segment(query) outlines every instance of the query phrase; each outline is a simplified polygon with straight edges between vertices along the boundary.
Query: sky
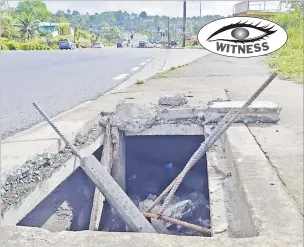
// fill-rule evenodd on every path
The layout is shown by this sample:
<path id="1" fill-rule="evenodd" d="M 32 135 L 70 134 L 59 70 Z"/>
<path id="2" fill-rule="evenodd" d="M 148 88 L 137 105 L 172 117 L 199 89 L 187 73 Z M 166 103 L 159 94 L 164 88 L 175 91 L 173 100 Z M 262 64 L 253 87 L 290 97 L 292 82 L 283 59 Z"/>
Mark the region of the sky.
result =
<path id="1" fill-rule="evenodd" d="M 164 15 L 173 17 L 182 16 L 183 12 L 183 1 L 148 1 L 144 0 L 138 1 L 99 1 L 44 1 L 51 12 L 55 12 L 60 9 L 66 11 L 67 9 L 79 11 L 81 14 L 85 14 L 87 12 L 91 14 L 103 12 L 108 11 L 116 11 L 120 10 L 129 12 L 133 12 L 138 14 L 142 11 L 146 11 L 150 15 Z M 202 1 L 201 5 L 202 11 L 202 15 L 222 15 L 226 16 L 232 13 L 233 5 L 241 1 Z M 191 17 L 194 16 L 199 16 L 199 8 L 200 4 L 199 1 L 187 1 L 187 16 Z M 16 1 L 10 1 L 10 6 L 14 7 L 19 3 Z"/>
<path id="2" fill-rule="evenodd" d="M 53 13 L 60 9 L 65 11 L 69 8 L 71 11 L 76 10 L 83 14 L 87 13 L 91 14 L 103 12 L 108 11 L 116 11 L 120 10 L 129 12 L 133 12 L 138 14 L 142 11 L 146 11 L 150 15 L 164 15 L 172 17 L 182 17 L 183 13 L 183 1 L 149 1 L 145 0 L 137 1 L 85 1 L 76 0 L 72 1 L 51 1 L 44 1 L 46 4 L 48 9 Z M 229 1 L 201 1 L 201 11 L 202 15 L 220 15 L 225 16 L 232 15 L 233 11 L 233 6 L 242 1 Z M 195 16 L 199 16 L 200 12 L 200 1 L 187 1 L 187 16 L 190 17 Z M 16 6 L 18 2 L 16 1 L 10 1 L 10 6 Z M 272 5 L 277 6 L 276 2 L 268 2 L 268 6 Z"/>

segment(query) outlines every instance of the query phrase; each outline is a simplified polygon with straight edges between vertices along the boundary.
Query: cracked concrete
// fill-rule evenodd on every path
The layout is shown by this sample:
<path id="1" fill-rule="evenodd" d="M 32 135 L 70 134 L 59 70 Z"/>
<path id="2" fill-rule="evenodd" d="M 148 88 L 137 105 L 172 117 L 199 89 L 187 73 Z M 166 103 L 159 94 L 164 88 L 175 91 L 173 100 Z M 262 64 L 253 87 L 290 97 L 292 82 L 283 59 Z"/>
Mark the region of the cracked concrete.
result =
<path id="1" fill-rule="evenodd" d="M 264 152 L 260 159 L 257 158 L 243 166 L 247 159 L 234 158 L 239 170 L 223 180 L 225 187 L 232 179 L 239 179 L 239 191 L 231 191 L 232 194 L 245 193 L 245 200 L 237 198 L 228 205 L 233 206 L 244 203 L 252 208 L 247 212 L 239 210 L 236 224 L 228 229 L 228 233 L 243 227 L 243 232 L 234 232 L 234 236 L 242 237 L 238 239 L 220 238 L 194 240 L 197 238 L 167 238 L 161 235 L 129 234 L 110 234 L 82 232 L 77 239 L 73 233 L 52 234 L 38 229 L 10 228 L 8 233 L 3 239 L 4 246 L 24 246 L 25 240 L 31 246 L 44 247 L 56 243 L 66 247 L 72 244 L 86 246 L 101 244 L 103 239 L 108 245 L 118 246 L 124 243 L 123 236 L 129 240 L 130 246 L 141 246 L 146 241 L 152 246 L 168 246 L 169 244 L 178 246 L 182 243 L 192 246 L 290 246 L 302 246 L 303 184 L 303 158 L 302 154 L 303 142 L 303 102 L 302 95 L 303 85 L 276 79 L 257 100 L 270 100 L 282 105 L 281 118 L 277 125 L 262 124 L 258 125 L 252 124 L 247 125 L 254 138 L 254 143 L 259 143 L 260 147 L 256 152 Z M 92 103 L 97 111 L 110 112 L 115 108 L 118 101 L 124 99 L 128 103 L 136 102 L 140 105 L 148 105 L 156 103 L 158 98 L 163 95 L 185 92 L 190 107 L 205 105 L 214 99 L 227 100 L 227 91 L 232 100 L 243 100 L 248 98 L 266 78 L 270 70 L 266 67 L 261 65 L 258 58 L 250 59 L 238 59 L 222 57 L 211 54 L 187 66 L 169 72 L 169 78 L 148 81 L 141 85 L 133 85 L 127 89 L 123 88 L 112 94 L 108 94 L 97 102 Z M 233 137 L 241 139 L 235 150 L 245 148 L 241 133 Z M 11 231 L 18 237 L 7 239 Z M 249 147 L 245 153 L 249 155 L 254 155 Z M 175 120 L 171 124 L 178 123 L 183 119 Z M 226 229 L 217 231 L 226 234 Z M 231 216 L 237 212 L 226 212 Z M 78 136 L 81 142 L 83 136 Z M 84 106 L 81 111 L 86 112 Z M 117 236 L 114 241 L 113 236 Z M 264 169 L 268 171 L 263 173 Z"/>

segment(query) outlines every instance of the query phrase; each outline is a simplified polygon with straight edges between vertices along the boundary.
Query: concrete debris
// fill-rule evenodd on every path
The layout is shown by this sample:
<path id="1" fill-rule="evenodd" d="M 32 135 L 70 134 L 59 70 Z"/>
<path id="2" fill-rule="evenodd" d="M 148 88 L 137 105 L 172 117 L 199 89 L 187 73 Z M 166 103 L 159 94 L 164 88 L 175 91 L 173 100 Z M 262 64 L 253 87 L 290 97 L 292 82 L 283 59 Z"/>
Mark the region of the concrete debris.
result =
<path id="1" fill-rule="evenodd" d="M 175 106 L 179 106 L 187 104 L 188 101 L 185 95 L 186 94 L 180 93 L 179 94 L 171 95 L 167 95 L 160 97 L 158 101 L 158 105 Z"/>
<path id="2" fill-rule="evenodd" d="M 171 205 L 164 211 L 164 215 L 170 217 L 177 219 L 185 219 L 192 216 L 193 214 L 193 210 L 192 201 L 190 200 L 183 200 L 185 201 L 178 202 Z M 169 222 L 165 222 L 165 226 L 168 227 L 172 225 L 173 224 Z"/>
<path id="3" fill-rule="evenodd" d="M 205 113 L 204 112 L 200 112 L 197 114 L 197 118 L 203 120 L 205 119 Z"/>
<path id="4" fill-rule="evenodd" d="M 210 228 L 210 213 L 208 208 L 209 202 L 200 191 L 195 191 L 189 194 L 186 194 L 180 197 L 175 195 L 172 199 L 168 208 L 164 211 L 163 215 L 191 223 L 208 228 Z M 187 233 L 188 229 L 183 227 L 172 224 L 172 223 L 160 220 L 154 221 L 150 220 L 152 224 L 158 232 L 168 234 L 168 230 L 170 234 L 195 235 L 201 235 L 200 233 L 192 232 L 188 232 Z M 136 197 L 136 204 L 139 208 L 141 212 L 145 212 L 150 207 L 157 196 L 150 194 L 146 200 L 138 202 L 141 198 L 134 196 L 132 196 L 134 202 Z M 160 209 L 161 205 L 156 205 L 152 212 L 157 213 Z"/>
<path id="5" fill-rule="evenodd" d="M 75 140 L 76 142 L 81 144 L 85 143 L 88 137 L 86 135 L 79 133 L 78 133 L 75 138 Z"/>
<path id="6" fill-rule="evenodd" d="M 16 170 L 10 174 L 8 174 L 4 181 L 1 184 L 1 197 L 2 201 L 1 214 L 2 214 L 12 205 L 20 203 L 25 196 L 32 191 L 37 187 L 38 183 L 51 176 L 56 170 L 73 156 L 70 149 L 66 147 L 56 154 L 45 153 L 41 153 L 37 155 L 23 164 L 20 169 Z M 89 145 L 99 138 L 102 132 L 102 128 L 97 128 L 90 130 L 87 135 L 86 142 L 78 145 L 79 149 Z"/>
<path id="7" fill-rule="evenodd" d="M 117 106 L 110 118 L 110 124 L 119 128 L 120 130 L 133 132 L 135 133 L 140 132 L 145 129 L 150 127 L 155 123 L 157 114 L 155 109 L 143 106 L 139 106 L 132 103 L 124 103 L 126 104 L 121 104 L 117 105 Z"/>
<path id="8" fill-rule="evenodd" d="M 98 121 L 100 126 L 105 127 L 106 127 L 109 122 L 109 118 L 110 120 L 109 116 L 103 116 L 98 120 L 100 121 Z"/>

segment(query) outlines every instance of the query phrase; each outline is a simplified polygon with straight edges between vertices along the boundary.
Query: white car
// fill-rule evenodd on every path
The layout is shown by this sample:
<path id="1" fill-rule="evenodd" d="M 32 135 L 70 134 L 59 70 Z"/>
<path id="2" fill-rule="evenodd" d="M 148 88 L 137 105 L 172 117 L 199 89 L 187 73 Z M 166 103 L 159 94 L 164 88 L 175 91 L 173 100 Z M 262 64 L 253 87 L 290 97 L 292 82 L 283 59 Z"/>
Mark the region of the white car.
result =
<path id="1" fill-rule="evenodd" d="M 154 48 L 154 45 L 151 43 L 146 43 L 145 47 L 150 48 Z"/>
<path id="2" fill-rule="evenodd" d="M 96 42 L 93 47 L 96 48 L 104 48 L 104 45 L 100 42 Z"/>
<path id="3" fill-rule="evenodd" d="M 155 48 L 156 47 L 157 48 L 161 48 L 162 47 L 161 44 L 156 44 Z"/>

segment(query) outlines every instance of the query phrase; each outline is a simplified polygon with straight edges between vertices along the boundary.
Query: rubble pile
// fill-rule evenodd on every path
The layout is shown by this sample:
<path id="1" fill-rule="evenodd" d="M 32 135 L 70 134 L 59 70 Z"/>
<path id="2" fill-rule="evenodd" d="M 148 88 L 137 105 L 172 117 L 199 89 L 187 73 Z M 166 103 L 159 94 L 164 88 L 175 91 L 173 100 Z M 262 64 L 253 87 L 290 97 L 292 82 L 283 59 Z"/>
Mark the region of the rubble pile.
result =
<path id="1" fill-rule="evenodd" d="M 210 228 L 209 211 L 209 203 L 202 193 L 198 191 L 194 191 L 194 192 L 180 196 L 174 196 L 170 204 L 163 214 L 165 216 L 191 223 L 200 226 L 207 228 Z M 178 235 L 200 235 L 202 234 L 188 229 L 179 225 L 175 225 L 169 222 L 161 220 L 154 220 L 154 223 L 152 220 L 152 224 L 156 229 L 160 233 L 165 233 L 167 232 L 162 232 L 162 228 L 164 228 L 171 234 Z M 146 200 L 139 202 L 138 206 L 141 212 L 146 212 L 149 207 L 150 207 L 157 196 L 150 194 Z M 152 213 L 157 213 L 160 208 L 159 204 L 152 209 Z M 163 226 L 161 229 L 159 226 L 159 222 Z M 155 221 L 159 221 L 156 226 Z M 134 204 L 137 202 L 133 200 Z"/>
<path id="2" fill-rule="evenodd" d="M 200 226 L 210 229 L 210 217 L 209 202 L 202 193 L 198 191 L 194 191 L 194 192 L 180 196 L 174 196 L 170 204 L 163 214 L 165 216 L 191 223 Z M 182 226 L 173 224 L 169 222 L 161 220 L 151 219 L 151 223 L 156 230 L 160 233 L 164 234 L 196 236 L 199 236 L 203 234 L 189 229 Z M 106 212 L 107 218 L 103 227 L 102 231 L 120 232 L 125 231 L 129 231 L 125 225 L 114 210 L 110 207 L 107 207 Z M 156 195 L 150 194 L 144 201 L 138 196 L 134 195 L 130 196 L 135 205 L 139 208 L 141 212 L 146 212 L 153 202 L 157 197 Z M 152 213 L 156 213 L 160 210 L 160 205 L 156 205 L 152 211 Z"/>

